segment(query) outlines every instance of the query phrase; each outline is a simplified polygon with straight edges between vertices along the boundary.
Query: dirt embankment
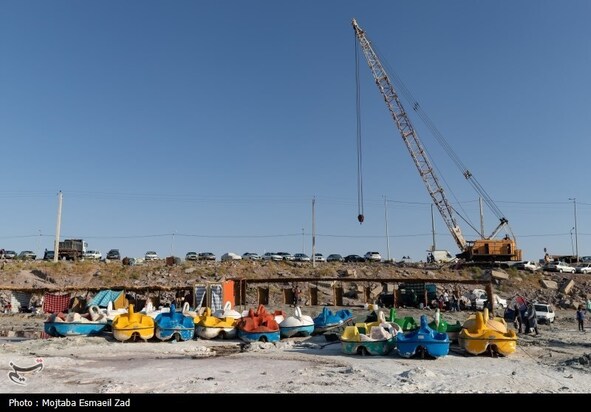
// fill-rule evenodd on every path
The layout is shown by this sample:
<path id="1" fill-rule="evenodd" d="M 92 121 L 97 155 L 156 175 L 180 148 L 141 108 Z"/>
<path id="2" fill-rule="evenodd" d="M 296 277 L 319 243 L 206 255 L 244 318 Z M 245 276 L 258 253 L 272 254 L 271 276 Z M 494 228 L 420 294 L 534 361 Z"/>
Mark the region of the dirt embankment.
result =
<path id="1" fill-rule="evenodd" d="M 438 292 L 458 287 L 460 293 L 465 294 L 478 285 L 451 285 L 447 283 L 437 283 L 438 280 L 469 280 L 486 283 L 489 270 L 476 267 L 457 269 L 450 266 L 399 265 L 380 263 L 317 263 L 314 268 L 311 263 L 252 261 L 228 262 L 185 262 L 169 266 L 163 260 L 131 266 L 123 265 L 119 262 L 41 262 L 5 261 L 0 264 L 0 291 L 17 290 L 35 292 L 68 290 L 73 291 L 95 290 L 107 288 L 121 288 L 140 292 L 147 290 L 173 291 L 181 288 L 190 289 L 195 283 L 225 279 L 273 279 L 310 278 L 319 280 L 312 282 L 322 290 L 321 296 L 327 301 L 318 304 L 330 304 L 332 279 L 340 279 L 349 304 L 365 303 L 363 289 L 368 288 L 378 294 L 381 285 L 391 279 L 428 279 L 437 284 Z M 506 269 L 507 279 L 495 280 L 493 286 L 496 293 L 507 299 L 519 294 L 531 299 L 551 303 L 558 307 L 572 308 L 591 297 L 591 281 L 587 280 L 585 275 L 576 275 L 541 272 L 533 273 L 512 269 Z M 272 293 L 282 288 L 293 286 L 290 282 L 280 283 L 269 283 Z"/>

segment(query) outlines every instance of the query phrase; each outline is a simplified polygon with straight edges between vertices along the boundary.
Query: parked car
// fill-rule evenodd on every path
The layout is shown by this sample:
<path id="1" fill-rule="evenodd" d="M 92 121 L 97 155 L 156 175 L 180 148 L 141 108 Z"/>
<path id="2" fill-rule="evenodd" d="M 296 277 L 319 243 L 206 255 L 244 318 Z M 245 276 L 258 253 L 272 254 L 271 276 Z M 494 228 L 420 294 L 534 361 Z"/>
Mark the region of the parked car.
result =
<path id="1" fill-rule="evenodd" d="M 322 253 L 316 253 L 315 252 L 314 257 L 315 262 L 326 262 L 326 260 Z"/>
<path id="2" fill-rule="evenodd" d="M 364 262 L 367 260 L 363 257 L 358 255 L 352 254 L 353 255 L 348 255 L 344 258 L 344 262 Z"/>
<path id="3" fill-rule="evenodd" d="M 246 252 L 242 254 L 242 260 L 248 260 L 257 261 L 261 260 L 261 256 L 257 253 L 253 252 Z"/>
<path id="4" fill-rule="evenodd" d="M 294 260 L 294 256 L 291 253 L 287 252 L 277 252 L 276 254 L 282 257 L 283 260 L 288 261 L 292 261 Z"/>
<path id="5" fill-rule="evenodd" d="M 187 261 L 196 261 L 198 260 L 198 256 L 197 252 L 191 251 L 186 254 L 185 259 Z"/>
<path id="6" fill-rule="evenodd" d="M 580 263 L 574 268 L 576 269 L 576 273 L 581 273 L 586 274 L 591 273 L 591 262 L 589 263 Z"/>
<path id="7" fill-rule="evenodd" d="M 327 262 L 343 262 L 344 260 L 344 258 L 339 254 L 330 254 L 326 259 Z"/>
<path id="8" fill-rule="evenodd" d="M 200 252 L 198 255 L 198 260 L 216 260 L 216 255 L 211 252 Z"/>
<path id="9" fill-rule="evenodd" d="M 294 254 L 294 259 L 295 261 L 304 262 L 308 262 L 311 260 L 309 256 L 307 254 L 303 253 L 298 253 Z"/>
<path id="10" fill-rule="evenodd" d="M 44 261 L 53 261 L 54 259 L 55 254 L 53 250 L 45 250 L 43 258 Z"/>
<path id="11" fill-rule="evenodd" d="M 478 310 L 483 310 L 485 305 L 488 300 L 488 297 L 484 289 L 473 289 L 470 295 L 470 299 L 473 303 L 474 307 Z M 507 308 L 507 300 L 498 296 L 497 294 L 493 294 L 493 308 Z"/>
<path id="12" fill-rule="evenodd" d="M 82 259 L 94 260 L 98 260 L 102 259 L 102 256 L 101 252 L 93 250 L 87 250 L 87 251 L 83 253 L 82 257 L 84 258 Z"/>
<path id="13" fill-rule="evenodd" d="M 364 256 L 364 257 L 367 261 L 380 262 L 382 259 L 381 254 L 380 256 L 379 252 L 374 252 L 368 251 Z"/>
<path id="14" fill-rule="evenodd" d="M 232 252 L 227 252 L 221 256 L 221 261 L 227 261 L 242 260 L 242 257 L 239 255 Z"/>
<path id="15" fill-rule="evenodd" d="M 4 258 L 7 259 L 14 259 L 17 257 L 17 253 L 15 251 L 11 250 L 5 250 L 4 253 Z"/>
<path id="16" fill-rule="evenodd" d="M 283 259 L 283 257 L 274 252 L 267 252 L 263 254 L 262 258 L 263 260 L 282 261 Z"/>
<path id="17" fill-rule="evenodd" d="M 109 260 L 121 260 L 121 256 L 119 250 L 120 249 L 112 249 L 110 250 L 109 250 L 106 256 L 106 259 Z"/>
<path id="18" fill-rule="evenodd" d="M 158 254 L 154 251 L 147 251 L 145 254 L 145 258 L 144 256 L 145 261 L 154 261 L 159 259 Z"/>
<path id="19" fill-rule="evenodd" d="M 31 251 L 26 250 L 20 252 L 17 258 L 21 260 L 34 260 L 36 259 L 36 255 L 35 253 Z"/>
<path id="20" fill-rule="evenodd" d="M 532 272 L 534 272 L 541 269 L 541 267 L 537 262 L 533 261 L 526 261 L 518 263 L 515 266 L 516 269 L 522 270 L 526 270 Z"/>
<path id="21" fill-rule="evenodd" d="M 544 267 L 544 270 L 549 271 L 562 273 L 566 272 L 567 273 L 575 273 L 576 269 L 573 267 L 563 262 L 557 261 L 547 263 Z"/>
<path id="22" fill-rule="evenodd" d="M 542 303 L 534 303 L 534 307 L 536 312 L 536 317 L 539 323 L 554 323 L 555 317 L 555 313 L 553 308 L 551 305 Z"/>

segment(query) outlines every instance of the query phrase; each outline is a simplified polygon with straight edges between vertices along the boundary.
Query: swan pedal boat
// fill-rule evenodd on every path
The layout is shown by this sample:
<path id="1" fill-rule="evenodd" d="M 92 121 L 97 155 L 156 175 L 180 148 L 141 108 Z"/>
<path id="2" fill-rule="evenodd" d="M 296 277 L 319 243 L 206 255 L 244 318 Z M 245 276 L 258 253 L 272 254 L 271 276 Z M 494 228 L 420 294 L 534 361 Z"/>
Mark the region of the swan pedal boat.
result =
<path id="1" fill-rule="evenodd" d="M 134 311 L 134 305 L 130 304 L 127 313 L 118 315 L 113 319 L 111 327 L 115 339 L 122 342 L 132 339 L 140 338 L 146 341 L 152 338 L 155 333 L 155 321 L 151 316 Z"/>
<path id="2" fill-rule="evenodd" d="M 203 315 L 194 318 L 195 328 L 196 335 L 200 338 L 205 339 L 213 339 L 217 338 L 228 339 L 236 338 L 237 332 L 236 327 L 238 323 L 238 319 L 231 317 L 218 318 L 218 317 L 212 315 L 211 308 L 207 307 Z"/>
<path id="3" fill-rule="evenodd" d="M 238 338 L 246 342 L 254 342 L 258 341 L 267 342 L 276 342 L 280 340 L 280 329 L 279 324 L 276 319 L 276 317 L 283 319 L 285 315 L 281 312 L 269 313 L 263 305 L 259 305 L 256 312 L 251 308 L 247 316 L 242 318 L 237 325 L 237 334 Z"/>
<path id="4" fill-rule="evenodd" d="M 429 327 L 426 315 L 421 315 L 420 320 L 420 327 L 416 330 L 404 333 L 397 334 L 397 347 L 399 355 L 406 358 L 410 358 L 418 352 L 424 359 L 425 355 L 435 358 L 446 356 L 449 352 L 450 340 L 446 333 L 436 331 Z"/>
<path id="5" fill-rule="evenodd" d="M 192 339 L 194 335 L 195 329 L 193 318 L 182 314 L 182 312 L 177 312 L 174 304 L 171 304 L 169 313 L 161 313 L 156 316 L 155 321 L 156 325 L 155 330 L 155 334 L 158 339 L 164 341 L 169 340 L 174 337 L 177 340 L 187 341 Z"/>
<path id="6" fill-rule="evenodd" d="M 286 319 L 279 323 L 280 329 L 280 336 L 287 338 L 299 336 L 306 337 L 311 335 L 314 331 L 315 326 L 314 321 L 310 316 L 302 315 L 301 308 L 297 305 L 294 310 L 294 315 L 286 318 Z"/>
<path id="7" fill-rule="evenodd" d="M 353 314 L 349 310 L 345 309 L 339 310 L 334 313 L 327 308 L 329 307 L 324 307 L 321 313 L 313 319 L 314 324 L 314 328 L 313 335 L 321 334 L 334 329 L 338 328 L 351 322 L 353 318 Z"/>
<path id="8" fill-rule="evenodd" d="M 107 320 L 105 316 L 98 316 L 95 320 L 91 320 L 77 313 L 73 312 L 66 315 L 62 314 L 52 314 L 44 323 L 44 332 L 50 336 L 56 337 L 79 336 L 93 336 L 100 335 L 108 325 Z M 89 312 L 91 319 L 93 313 Z"/>
<path id="9" fill-rule="evenodd" d="M 415 330 L 419 328 L 419 326 L 413 317 L 411 316 L 402 317 L 402 318 L 397 317 L 397 313 L 395 308 L 391 308 L 388 315 L 385 320 L 389 323 L 398 325 L 404 333 L 405 332 Z"/>
<path id="10" fill-rule="evenodd" d="M 374 322 L 359 322 L 352 326 L 346 326 L 340 338 L 341 346 L 341 351 L 346 354 L 355 354 L 380 356 L 387 355 L 396 347 L 397 333 L 401 331 L 400 325 L 395 324 L 393 325 L 385 321 L 385 317 L 381 311 L 378 316 L 378 320 Z"/>
<path id="11" fill-rule="evenodd" d="M 429 323 L 429 327 L 437 331 L 438 332 L 447 333 L 451 343 L 452 342 L 458 342 L 459 334 L 463 327 L 462 323 L 458 321 L 454 324 L 450 324 L 446 321 L 442 317 L 439 309 L 437 309 L 433 321 Z"/>
<path id="12" fill-rule="evenodd" d="M 459 335 L 459 345 L 467 352 L 474 355 L 478 355 L 489 351 L 490 355 L 497 354 L 504 356 L 508 356 L 516 351 L 517 343 L 517 336 L 514 330 L 507 329 L 505 321 L 501 318 L 490 319 L 488 309 L 485 308 L 483 312 L 478 312 L 464 323 L 464 327 Z"/>

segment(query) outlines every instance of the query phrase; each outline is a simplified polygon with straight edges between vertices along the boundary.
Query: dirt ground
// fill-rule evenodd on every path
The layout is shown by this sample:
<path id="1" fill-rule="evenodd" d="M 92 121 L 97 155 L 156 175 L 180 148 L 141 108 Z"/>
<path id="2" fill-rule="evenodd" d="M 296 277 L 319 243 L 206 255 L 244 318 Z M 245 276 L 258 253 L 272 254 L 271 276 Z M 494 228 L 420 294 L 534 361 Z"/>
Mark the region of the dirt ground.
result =
<path id="1" fill-rule="evenodd" d="M 40 331 L 45 317 L 25 314 L 0 316 L 0 330 L 16 332 L 0 339 L 0 393 L 92 393 L 96 394 L 137 393 L 159 394 L 178 393 L 284 393 L 382 393 L 386 394 L 459 393 L 493 394 L 504 393 L 591 393 L 591 323 L 588 332 L 578 332 L 573 310 L 558 310 L 555 324 L 539 326 L 539 336 L 520 334 L 517 352 L 507 357 L 475 356 L 467 354 L 455 344 L 451 345 L 449 355 L 438 359 L 404 359 L 394 353 L 381 357 L 341 354 L 340 341 L 332 342 L 321 336 L 285 339 L 277 343 L 260 343 L 244 344 L 237 340 L 194 340 L 182 342 L 116 342 L 109 333 L 99 337 L 78 337 L 39 339 L 17 338 L 16 331 Z M 20 374 L 26 378 L 24 384 L 17 384 L 10 379 L 11 365 L 30 367 L 41 361 L 44 369 Z M 452 322 L 465 320 L 471 311 L 443 313 L 444 319 Z M 433 311 L 414 309 L 400 309 L 399 315 L 411 315 L 417 319 L 422 314 L 432 317 Z M 321 306 L 303 310 L 313 316 L 320 311 Z M 355 309 L 356 316 L 364 317 L 368 312 L 362 309 Z"/>
<path id="2" fill-rule="evenodd" d="M 507 357 L 475 356 L 467 354 L 456 344 L 451 344 L 449 355 L 435 360 L 401 358 L 395 351 L 384 357 L 346 355 L 341 352 L 339 341 L 330 341 L 324 336 L 284 339 L 277 343 L 261 343 L 245 344 L 237 340 L 194 340 L 183 342 L 118 342 L 108 333 L 98 337 L 40 338 L 46 316 L 25 313 L 0 315 L 0 394 L 315 394 L 369 393 L 392 394 L 508 394 L 514 393 L 591 394 L 591 323 L 587 333 L 577 331 L 574 307 L 587 299 L 591 284 L 581 275 L 520 272 L 510 269 L 506 280 L 494 283 L 494 292 L 507 299 L 517 294 L 553 304 L 557 308 L 555 324 L 539 326 L 540 336 L 519 334 L 517 352 Z M 84 288 L 155 287 L 169 288 L 168 296 L 174 296 L 174 287 L 191 285 L 198 282 L 228 278 L 272 278 L 314 277 L 320 290 L 318 306 L 303 305 L 302 310 L 305 315 L 315 316 L 328 304 L 335 310 L 330 282 L 322 282 L 323 277 L 341 276 L 351 288 L 378 287 L 387 278 L 414 278 L 476 280 L 483 279 L 484 272 L 475 268 L 464 269 L 358 264 L 330 264 L 313 268 L 308 265 L 245 262 L 186 264 L 169 267 L 157 262 L 141 266 L 83 262 L 75 263 L 5 262 L 0 269 L 0 304 L 6 304 L 9 290 L 58 290 L 77 287 L 77 293 L 84 293 Z M 281 285 L 271 285 L 272 295 L 267 309 L 282 309 L 290 316 L 294 309 L 282 302 Z M 353 294 L 343 302 L 360 320 L 369 313 L 363 308 L 364 296 Z M 435 311 L 424 309 L 398 309 L 399 316 L 413 316 L 417 321 L 422 313 L 432 318 Z M 442 313 L 447 322 L 465 321 L 472 311 Z M 255 307 L 256 285 L 248 291 L 245 308 Z M 370 278 L 376 282 L 354 282 L 355 278 Z M 462 285 L 460 291 L 467 292 L 470 286 Z M 448 285 L 438 283 L 438 292 Z M 563 285 L 570 285 L 567 293 Z M 15 375 L 15 367 L 22 371 Z"/>

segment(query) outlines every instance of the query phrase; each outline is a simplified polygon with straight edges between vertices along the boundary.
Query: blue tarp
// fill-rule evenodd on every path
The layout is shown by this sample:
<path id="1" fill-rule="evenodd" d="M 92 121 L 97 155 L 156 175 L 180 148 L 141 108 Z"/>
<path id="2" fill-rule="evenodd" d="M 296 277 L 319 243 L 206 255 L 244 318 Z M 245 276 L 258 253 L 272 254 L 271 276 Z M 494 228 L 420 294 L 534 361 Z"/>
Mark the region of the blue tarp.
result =
<path id="1" fill-rule="evenodd" d="M 123 291 L 103 290 L 99 291 L 87 305 L 87 307 L 94 305 L 96 305 L 101 308 L 106 308 L 109 302 L 115 302 L 123 293 Z"/>

